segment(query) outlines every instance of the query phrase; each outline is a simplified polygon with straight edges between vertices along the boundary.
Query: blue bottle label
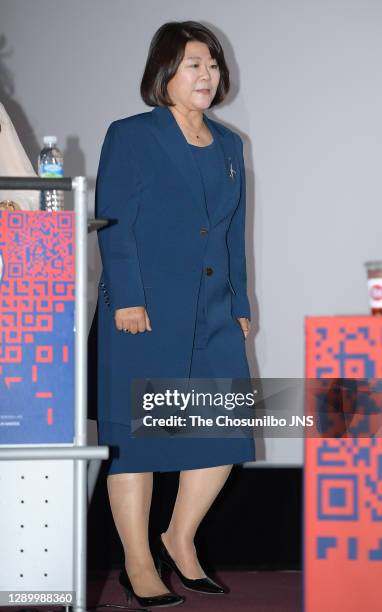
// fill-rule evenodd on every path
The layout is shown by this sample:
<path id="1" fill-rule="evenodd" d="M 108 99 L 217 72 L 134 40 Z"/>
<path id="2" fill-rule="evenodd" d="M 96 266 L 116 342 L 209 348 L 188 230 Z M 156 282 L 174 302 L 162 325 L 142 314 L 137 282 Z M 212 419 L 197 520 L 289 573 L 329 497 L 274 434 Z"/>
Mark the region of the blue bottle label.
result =
<path id="1" fill-rule="evenodd" d="M 46 163 L 39 165 L 39 176 L 43 178 L 58 178 L 64 176 L 63 165 L 61 164 Z"/>

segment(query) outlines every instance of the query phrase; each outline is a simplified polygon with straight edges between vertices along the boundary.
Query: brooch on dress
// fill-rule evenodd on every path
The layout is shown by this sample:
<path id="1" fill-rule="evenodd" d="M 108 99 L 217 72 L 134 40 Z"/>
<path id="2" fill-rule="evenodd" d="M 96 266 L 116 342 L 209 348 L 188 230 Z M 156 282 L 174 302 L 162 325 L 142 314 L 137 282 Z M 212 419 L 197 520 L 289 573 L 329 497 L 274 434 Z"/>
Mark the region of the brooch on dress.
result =
<path id="1" fill-rule="evenodd" d="M 228 158 L 229 162 L 229 178 L 230 176 L 231 180 L 235 180 L 235 175 L 237 171 L 233 168 L 232 162 L 231 158 Z"/>

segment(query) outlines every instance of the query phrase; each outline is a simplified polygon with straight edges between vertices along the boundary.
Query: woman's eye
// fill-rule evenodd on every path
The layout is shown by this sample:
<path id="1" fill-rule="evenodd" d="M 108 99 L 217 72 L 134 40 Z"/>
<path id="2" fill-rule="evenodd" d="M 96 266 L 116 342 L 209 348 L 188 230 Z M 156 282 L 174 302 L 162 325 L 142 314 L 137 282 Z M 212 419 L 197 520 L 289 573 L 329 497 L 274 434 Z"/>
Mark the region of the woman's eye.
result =
<path id="1" fill-rule="evenodd" d="M 219 65 L 215 64 L 210 67 L 214 68 L 218 68 L 218 66 Z M 200 65 L 198 64 L 195 64 L 191 65 L 191 67 L 196 67 Z"/>

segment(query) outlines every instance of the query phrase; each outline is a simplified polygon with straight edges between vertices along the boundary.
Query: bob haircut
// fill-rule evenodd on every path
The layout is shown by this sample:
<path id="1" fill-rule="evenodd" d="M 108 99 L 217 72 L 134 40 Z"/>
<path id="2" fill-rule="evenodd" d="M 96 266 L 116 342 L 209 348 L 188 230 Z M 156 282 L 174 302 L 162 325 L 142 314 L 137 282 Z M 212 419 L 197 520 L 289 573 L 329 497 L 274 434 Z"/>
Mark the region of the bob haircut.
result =
<path id="1" fill-rule="evenodd" d="M 174 76 L 184 56 L 186 43 L 190 41 L 197 41 L 205 43 L 208 47 L 212 58 L 218 63 L 220 74 L 220 79 L 215 96 L 211 103 L 209 108 L 222 102 L 229 91 L 230 85 L 229 71 L 224 57 L 224 53 L 221 45 L 217 38 L 209 29 L 198 22 L 191 21 L 183 22 L 168 22 L 164 24 L 156 31 L 151 42 L 140 88 L 141 97 L 148 106 L 174 106 L 167 92 L 167 84 Z"/>

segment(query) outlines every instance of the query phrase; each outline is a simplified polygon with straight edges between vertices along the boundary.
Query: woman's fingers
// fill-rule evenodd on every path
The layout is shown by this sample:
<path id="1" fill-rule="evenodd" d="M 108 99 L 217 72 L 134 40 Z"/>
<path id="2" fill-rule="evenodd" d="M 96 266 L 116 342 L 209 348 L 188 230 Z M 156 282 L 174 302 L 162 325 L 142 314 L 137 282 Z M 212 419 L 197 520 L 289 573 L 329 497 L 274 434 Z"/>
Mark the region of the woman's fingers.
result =
<path id="1" fill-rule="evenodd" d="M 148 331 L 152 331 L 151 324 L 149 317 L 146 310 L 145 311 L 145 316 L 146 328 Z"/>
<path id="2" fill-rule="evenodd" d="M 119 331 L 128 332 L 134 335 L 138 333 L 142 333 L 148 329 L 151 331 L 151 326 L 145 307 L 128 307 L 130 308 L 118 309 L 115 312 L 115 322 L 116 326 Z M 149 326 L 147 329 L 147 322 Z"/>
<path id="3" fill-rule="evenodd" d="M 138 320 L 137 323 L 137 328 L 139 332 L 143 332 L 146 331 L 146 320 L 144 315 L 143 317 Z"/>
<path id="4" fill-rule="evenodd" d="M 241 317 L 237 319 L 242 329 L 245 339 L 248 335 L 250 330 L 250 322 L 247 318 L 243 318 Z"/>
<path id="5" fill-rule="evenodd" d="M 138 326 L 136 321 L 131 321 L 128 327 L 128 331 L 132 334 L 135 335 L 137 332 L 138 334 Z"/>

